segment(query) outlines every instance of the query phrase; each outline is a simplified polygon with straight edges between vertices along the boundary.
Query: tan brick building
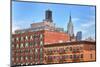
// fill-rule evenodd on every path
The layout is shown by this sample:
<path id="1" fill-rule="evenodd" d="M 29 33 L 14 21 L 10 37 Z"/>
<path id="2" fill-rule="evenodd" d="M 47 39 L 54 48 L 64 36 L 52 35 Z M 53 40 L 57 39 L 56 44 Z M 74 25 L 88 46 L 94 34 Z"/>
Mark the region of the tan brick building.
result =
<path id="1" fill-rule="evenodd" d="M 45 60 L 44 59 L 44 64 L 48 64 L 59 63 L 64 63 L 75 62 L 79 62 L 92 61 L 96 61 L 96 49 L 94 48 L 96 48 L 95 44 L 97 44 L 95 42 L 83 41 L 78 41 L 76 42 L 70 42 L 60 43 L 56 43 L 44 45 L 44 52 L 45 50 L 44 54 Z"/>

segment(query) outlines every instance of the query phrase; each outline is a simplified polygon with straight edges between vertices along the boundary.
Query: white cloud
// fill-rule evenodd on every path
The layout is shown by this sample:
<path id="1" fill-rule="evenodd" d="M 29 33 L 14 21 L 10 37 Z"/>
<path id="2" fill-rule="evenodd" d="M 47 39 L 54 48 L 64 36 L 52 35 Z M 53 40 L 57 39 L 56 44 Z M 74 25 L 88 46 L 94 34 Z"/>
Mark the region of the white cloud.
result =
<path id="1" fill-rule="evenodd" d="M 15 33 L 15 30 L 28 28 L 29 25 L 26 23 L 30 21 L 26 21 L 24 20 L 20 21 L 12 20 L 12 33 Z"/>
<path id="2" fill-rule="evenodd" d="M 80 20 L 80 18 L 72 18 L 72 22 L 76 22 Z"/>
<path id="3" fill-rule="evenodd" d="M 95 25 L 95 22 L 91 21 L 86 23 L 81 25 L 82 27 L 87 28 L 88 28 Z"/>
<path id="4" fill-rule="evenodd" d="M 93 38 L 95 38 L 95 16 L 89 16 L 88 21 L 87 19 L 87 23 L 86 21 L 81 23 L 80 21 L 82 20 L 79 18 L 73 18 L 73 24 L 75 24 L 74 29 L 74 31 L 75 35 L 78 31 L 82 31 L 83 39 L 84 39 L 90 36 Z M 80 22 L 80 23 L 79 24 L 79 22 Z"/>
<path id="5" fill-rule="evenodd" d="M 93 15 L 94 16 L 89 16 L 89 17 L 88 21 L 81 25 L 81 26 L 85 28 L 89 28 L 93 26 L 95 26 L 95 16 Z"/>
<path id="6" fill-rule="evenodd" d="M 84 39 L 91 36 L 92 37 L 94 38 L 95 36 L 95 22 L 93 21 L 89 21 L 91 22 L 88 22 L 85 24 L 80 25 L 82 26 L 82 31 L 83 29 L 82 33 L 83 31 L 83 36 L 86 36 L 82 39 Z"/>

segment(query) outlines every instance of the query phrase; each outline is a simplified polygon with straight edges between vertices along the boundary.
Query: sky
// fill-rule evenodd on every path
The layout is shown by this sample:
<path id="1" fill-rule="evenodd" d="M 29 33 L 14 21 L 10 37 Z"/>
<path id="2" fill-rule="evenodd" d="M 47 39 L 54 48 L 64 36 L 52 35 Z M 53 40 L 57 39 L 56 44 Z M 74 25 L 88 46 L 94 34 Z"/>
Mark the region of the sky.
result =
<path id="1" fill-rule="evenodd" d="M 45 11 L 49 9 L 52 11 L 53 19 L 53 23 L 55 23 L 57 27 L 65 28 L 64 29 L 66 32 L 67 30 L 67 25 L 69 20 L 69 16 L 71 12 L 72 22 L 74 26 L 74 30 L 75 36 L 78 31 L 82 31 L 82 35 L 83 39 L 85 39 L 89 37 L 91 37 L 95 39 L 95 23 L 96 25 L 95 18 L 95 6 L 78 5 L 66 4 L 60 4 L 44 3 L 28 2 L 24 2 L 12 1 L 12 32 L 13 32 L 17 29 L 22 29 L 29 28 L 30 26 L 30 24 L 35 23 L 42 22 L 45 18 Z"/>

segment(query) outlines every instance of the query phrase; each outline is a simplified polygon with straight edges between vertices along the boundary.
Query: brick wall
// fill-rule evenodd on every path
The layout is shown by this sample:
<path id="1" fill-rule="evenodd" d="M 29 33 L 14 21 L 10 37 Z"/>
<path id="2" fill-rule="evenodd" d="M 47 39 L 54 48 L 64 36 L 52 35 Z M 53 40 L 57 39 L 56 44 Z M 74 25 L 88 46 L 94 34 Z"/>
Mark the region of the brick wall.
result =
<path id="1" fill-rule="evenodd" d="M 44 34 L 44 44 L 53 43 L 57 43 L 69 41 L 69 37 L 66 33 L 62 32 L 58 32 L 50 31 L 45 31 Z"/>

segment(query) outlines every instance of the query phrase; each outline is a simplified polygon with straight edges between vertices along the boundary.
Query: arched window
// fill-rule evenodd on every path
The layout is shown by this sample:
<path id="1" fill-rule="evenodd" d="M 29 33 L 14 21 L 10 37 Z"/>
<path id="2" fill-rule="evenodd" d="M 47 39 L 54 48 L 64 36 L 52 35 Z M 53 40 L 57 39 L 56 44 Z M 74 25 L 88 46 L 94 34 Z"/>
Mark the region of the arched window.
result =
<path id="1" fill-rule="evenodd" d="M 25 47 L 28 47 L 28 43 L 25 43 Z"/>
<path id="2" fill-rule="evenodd" d="M 16 44 L 16 48 L 19 48 L 19 44 Z"/>
<path id="3" fill-rule="evenodd" d="M 30 37 L 30 40 L 34 39 L 33 38 L 32 34 Z"/>
<path id="4" fill-rule="evenodd" d="M 23 37 L 21 37 L 21 41 L 23 41 Z"/>
<path id="5" fill-rule="evenodd" d="M 26 36 L 25 39 L 28 40 L 28 36 Z"/>
<path id="6" fill-rule="evenodd" d="M 40 39 L 44 38 L 43 37 L 43 34 L 40 34 Z"/>
<path id="7" fill-rule="evenodd" d="M 40 46 L 43 46 L 43 41 L 40 41 Z"/>
<path id="8" fill-rule="evenodd" d="M 16 37 L 16 41 L 19 41 L 19 39 L 20 38 Z"/>
<path id="9" fill-rule="evenodd" d="M 21 61 L 23 61 L 23 57 L 21 55 Z"/>
<path id="10" fill-rule="evenodd" d="M 14 44 L 12 44 L 12 48 L 14 48 Z"/>
<path id="11" fill-rule="evenodd" d="M 28 60 L 28 57 L 26 55 L 25 59 Z"/>
<path id="12" fill-rule="evenodd" d="M 14 42 L 14 38 L 12 38 L 12 42 Z"/>
<path id="13" fill-rule="evenodd" d="M 20 48 L 23 48 L 23 43 L 21 43 Z"/>
<path id="14" fill-rule="evenodd" d="M 12 57 L 12 61 L 14 61 L 14 57 Z"/>

